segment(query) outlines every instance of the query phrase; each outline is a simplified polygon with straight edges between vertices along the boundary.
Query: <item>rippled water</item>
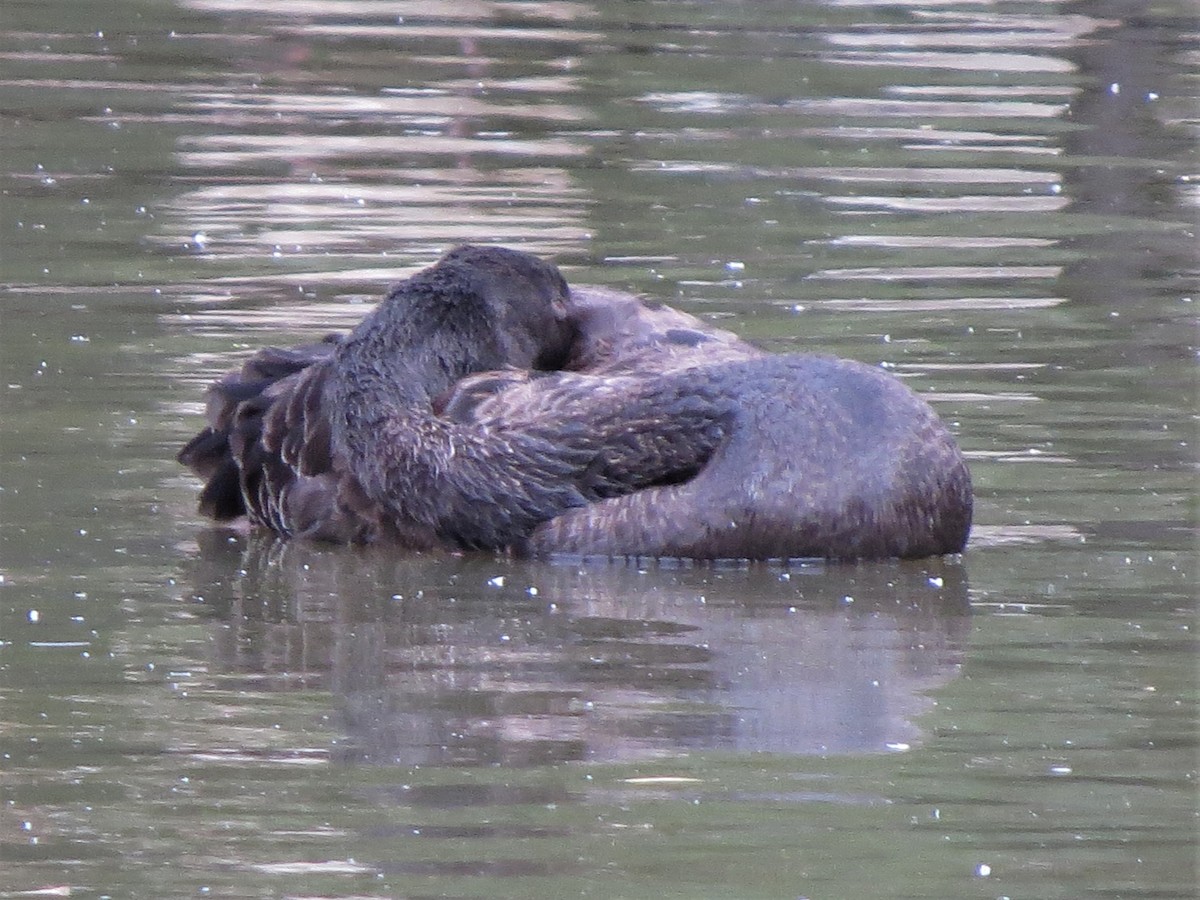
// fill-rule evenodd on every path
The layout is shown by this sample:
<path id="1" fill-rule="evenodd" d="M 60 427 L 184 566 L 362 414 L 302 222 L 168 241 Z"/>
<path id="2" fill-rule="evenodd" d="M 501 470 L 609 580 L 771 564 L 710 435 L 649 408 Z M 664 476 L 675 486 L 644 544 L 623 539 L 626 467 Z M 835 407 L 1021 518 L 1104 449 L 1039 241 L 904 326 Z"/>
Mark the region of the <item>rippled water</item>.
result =
<path id="1" fill-rule="evenodd" d="M 165 897 L 1193 897 L 1196 881 L 1195 453 L 1199 26 L 1192 4 L 838 0 L 826 3 L 329 2 L 12 3 L 0 11 L 0 397 L 0 896 Z M 171 459 L 199 419 L 204 383 L 255 347 L 348 326 L 394 281 L 463 240 L 504 242 L 553 257 L 574 280 L 613 284 L 672 302 L 775 349 L 824 350 L 887 366 L 931 399 L 959 434 L 977 481 L 977 529 L 963 559 L 851 566 L 591 568 L 290 545 L 207 529 L 194 512 L 196 485 Z"/>

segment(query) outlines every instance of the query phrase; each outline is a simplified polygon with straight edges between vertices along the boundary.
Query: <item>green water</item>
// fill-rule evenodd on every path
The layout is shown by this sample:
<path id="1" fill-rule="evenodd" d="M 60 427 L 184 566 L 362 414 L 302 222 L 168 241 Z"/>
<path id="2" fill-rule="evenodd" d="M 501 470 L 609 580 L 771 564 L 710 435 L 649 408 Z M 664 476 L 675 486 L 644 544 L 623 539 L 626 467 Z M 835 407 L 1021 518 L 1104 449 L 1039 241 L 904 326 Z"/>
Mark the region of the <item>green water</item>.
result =
<path id="1" fill-rule="evenodd" d="M 7 2 L 0 20 L 0 897 L 1080 898 L 1191 898 L 1197 881 L 1196 580 L 1197 17 L 1188 2 L 519 3 Z M 171 458 L 200 420 L 204 384 L 256 347 L 353 325 L 386 286 L 463 240 L 499 241 L 550 256 L 575 280 L 610 284 L 668 301 L 778 350 L 823 350 L 887 366 L 937 405 L 967 450 L 978 490 L 975 538 L 962 559 L 852 566 L 586 567 L 290 545 L 207 529 L 195 512 L 196 484 Z"/>

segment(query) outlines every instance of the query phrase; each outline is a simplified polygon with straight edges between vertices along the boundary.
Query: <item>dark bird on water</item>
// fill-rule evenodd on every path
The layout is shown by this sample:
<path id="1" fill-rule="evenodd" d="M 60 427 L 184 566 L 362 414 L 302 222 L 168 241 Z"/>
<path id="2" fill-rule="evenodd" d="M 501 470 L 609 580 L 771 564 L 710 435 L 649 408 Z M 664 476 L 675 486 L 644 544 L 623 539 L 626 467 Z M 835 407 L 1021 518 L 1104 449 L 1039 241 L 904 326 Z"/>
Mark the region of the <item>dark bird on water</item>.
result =
<path id="1" fill-rule="evenodd" d="M 265 348 L 210 388 L 209 425 L 180 451 L 179 460 L 205 479 L 200 511 L 218 521 L 241 517 L 282 534 L 345 542 L 391 541 L 407 548 L 505 549 L 523 554 L 765 559 L 918 557 L 961 551 L 970 529 L 972 496 L 969 472 L 953 436 L 925 401 L 883 370 L 823 355 L 767 353 L 687 314 L 606 288 L 568 287 L 555 267 L 527 253 L 467 245 L 396 286 L 350 335 L 294 349 Z"/>

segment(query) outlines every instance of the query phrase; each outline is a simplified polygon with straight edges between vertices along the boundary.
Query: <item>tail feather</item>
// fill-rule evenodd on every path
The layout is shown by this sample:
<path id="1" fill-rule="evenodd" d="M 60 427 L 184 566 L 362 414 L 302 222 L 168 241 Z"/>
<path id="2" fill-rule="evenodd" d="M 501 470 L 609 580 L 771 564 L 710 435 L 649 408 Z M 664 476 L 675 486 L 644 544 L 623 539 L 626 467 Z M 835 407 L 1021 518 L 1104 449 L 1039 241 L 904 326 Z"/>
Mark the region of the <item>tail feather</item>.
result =
<path id="1" fill-rule="evenodd" d="M 247 515 L 285 534 L 289 531 L 283 499 L 302 468 L 305 474 L 317 474 L 330 469 L 329 423 L 321 404 L 324 363 L 331 359 L 341 338 L 331 334 L 320 342 L 291 348 L 268 347 L 258 351 L 239 368 L 226 373 L 209 388 L 206 417 L 209 424 L 184 445 L 176 459 L 205 481 L 199 500 L 200 513 L 221 522 Z"/>

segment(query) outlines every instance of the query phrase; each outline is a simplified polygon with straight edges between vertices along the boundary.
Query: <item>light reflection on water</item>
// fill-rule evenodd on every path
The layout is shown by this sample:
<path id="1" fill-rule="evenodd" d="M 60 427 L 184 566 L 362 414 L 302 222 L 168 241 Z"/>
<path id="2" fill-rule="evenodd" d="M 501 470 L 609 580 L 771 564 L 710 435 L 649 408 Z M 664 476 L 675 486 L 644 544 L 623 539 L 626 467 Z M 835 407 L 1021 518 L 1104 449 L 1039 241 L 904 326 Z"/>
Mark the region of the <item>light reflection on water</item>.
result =
<path id="1" fill-rule="evenodd" d="M 908 2 L 660 4 L 192 1 L 178 6 L 56 4 L 53 30 L 34 7 L 15 6 L 0 45 L 3 460 L 0 476 L 0 778 L 5 891 L 154 896 L 364 895 L 679 896 L 1190 896 L 1195 884 L 1194 498 L 1195 92 L 1184 79 L 1198 28 L 1183 5 L 1072 14 L 1075 6 Z M 935 403 L 961 436 L 978 484 L 977 529 L 963 561 L 850 567 L 584 568 L 278 545 L 204 530 L 194 516 L 195 485 L 170 459 L 201 413 L 204 383 L 257 347 L 351 327 L 385 287 L 461 240 L 497 240 L 556 257 L 572 280 L 610 283 L 674 302 L 778 350 L 832 351 L 886 366 Z"/>
<path id="2" fill-rule="evenodd" d="M 268 540 L 230 544 L 218 531 L 205 542 L 192 591 L 216 615 L 213 648 L 219 668 L 247 687 L 284 679 L 335 692 L 350 742 L 339 758 L 409 765 L 629 761 L 701 750 L 790 753 L 862 753 L 920 744 L 915 718 L 930 703 L 923 693 L 955 677 L 968 627 L 966 585 L 961 567 L 943 562 L 846 568 L 809 565 L 789 570 L 745 569 L 525 566 L 470 559 L 453 565 L 447 587 L 445 560 L 399 560 L 388 551 L 346 555 Z M 285 609 L 264 605 L 264 597 L 287 596 Z M 239 573 L 231 582 L 231 553 Z"/>

